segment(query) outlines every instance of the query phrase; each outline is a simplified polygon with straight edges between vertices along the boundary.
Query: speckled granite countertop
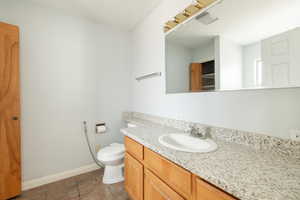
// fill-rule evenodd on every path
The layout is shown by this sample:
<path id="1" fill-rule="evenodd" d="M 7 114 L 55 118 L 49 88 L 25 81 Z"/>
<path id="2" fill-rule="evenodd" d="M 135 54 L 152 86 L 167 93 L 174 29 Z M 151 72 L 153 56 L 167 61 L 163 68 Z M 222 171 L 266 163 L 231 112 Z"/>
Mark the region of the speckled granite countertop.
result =
<path id="1" fill-rule="evenodd" d="M 273 152 L 265 150 L 257 150 L 248 146 L 221 140 L 214 140 L 219 145 L 216 151 L 208 153 L 189 153 L 176 151 L 163 146 L 158 141 L 158 137 L 164 134 L 182 132 L 177 129 L 164 126 L 145 120 L 134 119 L 129 122 L 139 125 L 135 128 L 126 128 L 121 130 L 125 135 L 133 139 L 177 164 L 227 192 L 242 200 L 300 200 L 300 160 L 296 157 L 283 156 Z"/>

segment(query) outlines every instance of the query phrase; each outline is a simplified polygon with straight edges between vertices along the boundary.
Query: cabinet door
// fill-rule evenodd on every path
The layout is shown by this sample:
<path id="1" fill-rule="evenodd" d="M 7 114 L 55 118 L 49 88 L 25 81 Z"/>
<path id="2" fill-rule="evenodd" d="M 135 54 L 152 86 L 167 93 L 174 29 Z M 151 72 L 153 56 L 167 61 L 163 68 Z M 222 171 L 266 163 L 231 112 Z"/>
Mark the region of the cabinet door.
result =
<path id="1" fill-rule="evenodd" d="M 143 145 L 140 144 L 133 140 L 128 137 L 125 137 L 125 141 L 124 141 L 126 149 L 126 151 L 132 155 L 132 156 L 138 160 L 142 161 L 143 159 Z"/>
<path id="2" fill-rule="evenodd" d="M 198 178 L 196 178 L 196 199 L 194 200 L 238 200 L 219 189 L 213 186 Z"/>
<path id="3" fill-rule="evenodd" d="M 19 119 L 20 115 L 20 106 L 19 83 L 19 34 L 18 27 L 0 22 L 0 199 L 9 199 L 21 193 L 21 169 L 20 146 L 20 123 Z"/>
<path id="4" fill-rule="evenodd" d="M 125 159 L 125 188 L 129 195 L 133 200 L 143 200 L 143 165 L 140 163 L 134 158 L 127 153 L 126 152 Z"/>
<path id="5" fill-rule="evenodd" d="M 158 154 L 145 147 L 144 150 L 144 165 L 153 172 L 162 180 L 167 184 L 174 190 L 182 196 L 188 199 L 191 195 L 192 189 L 192 174 L 189 172 L 173 163 L 173 162 L 169 161 Z"/>
<path id="6" fill-rule="evenodd" d="M 184 198 L 182 197 L 174 191 L 163 182 L 157 177 L 152 173 L 149 170 L 145 169 L 144 180 L 144 194 L 145 200 L 184 200 Z"/>
<path id="7" fill-rule="evenodd" d="M 191 63 L 190 68 L 190 91 L 192 92 L 201 91 L 203 89 L 202 76 L 202 64 L 200 63 Z"/>

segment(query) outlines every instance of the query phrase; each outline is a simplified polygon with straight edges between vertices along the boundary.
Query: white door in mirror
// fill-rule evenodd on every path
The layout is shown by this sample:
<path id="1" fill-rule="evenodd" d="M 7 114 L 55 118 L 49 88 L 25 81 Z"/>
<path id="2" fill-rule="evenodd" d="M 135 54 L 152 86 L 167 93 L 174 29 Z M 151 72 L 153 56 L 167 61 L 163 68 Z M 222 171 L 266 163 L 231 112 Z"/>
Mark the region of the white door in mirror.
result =
<path id="1" fill-rule="evenodd" d="M 169 148 L 180 151 L 187 152 L 195 153 L 199 152 L 202 153 L 209 152 L 213 151 L 217 149 L 217 145 L 213 140 L 209 139 L 202 139 L 195 137 L 193 137 L 187 134 L 182 134 L 176 133 L 178 134 L 169 134 L 163 135 L 159 137 L 159 142 L 163 145 Z"/>

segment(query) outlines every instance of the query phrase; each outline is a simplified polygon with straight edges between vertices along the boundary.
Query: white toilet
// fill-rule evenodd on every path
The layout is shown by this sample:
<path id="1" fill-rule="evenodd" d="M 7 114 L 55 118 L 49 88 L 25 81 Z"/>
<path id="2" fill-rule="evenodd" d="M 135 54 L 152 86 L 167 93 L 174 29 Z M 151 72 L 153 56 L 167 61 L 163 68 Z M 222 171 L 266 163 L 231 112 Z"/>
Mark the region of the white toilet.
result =
<path id="1" fill-rule="evenodd" d="M 123 172 L 124 164 L 125 150 L 125 146 L 122 144 L 116 143 L 114 143 L 110 145 L 99 150 L 97 154 L 97 158 L 101 163 L 105 165 L 103 180 L 104 185 L 105 184 L 112 184 L 124 181 L 124 176 Z M 127 123 L 127 127 L 129 128 L 133 128 L 137 127 L 135 124 Z"/>
<path id="2" fill-rule="evenodd" d="M 98 151 L 97 155 L 97 159 L 102 163 L 105 165 L 103 180 L 104 185 L 105 184 L 112 184 L 120 182 L 124 180 L 123 170 L 124 166 L 124 164 L 125 148 L 123 144 L 114 143 Z"/>

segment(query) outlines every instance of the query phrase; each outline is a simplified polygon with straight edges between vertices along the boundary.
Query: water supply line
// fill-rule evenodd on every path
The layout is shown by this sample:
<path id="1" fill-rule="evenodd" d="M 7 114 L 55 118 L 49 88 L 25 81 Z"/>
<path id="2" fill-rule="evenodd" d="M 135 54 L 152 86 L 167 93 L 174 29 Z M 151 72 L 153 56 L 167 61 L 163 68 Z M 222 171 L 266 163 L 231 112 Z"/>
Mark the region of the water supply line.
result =
<path id="1" fill-rule="evenodd" d="M 88 146 L 90 153 L 94 161 L 100 168 L 104 167 L 104 166 L 96 157 L 91 144 L 88 134 L 87 122 L 85 121 L 83 121 L 84 128 L 84 132 L 85 136 Z"/>

